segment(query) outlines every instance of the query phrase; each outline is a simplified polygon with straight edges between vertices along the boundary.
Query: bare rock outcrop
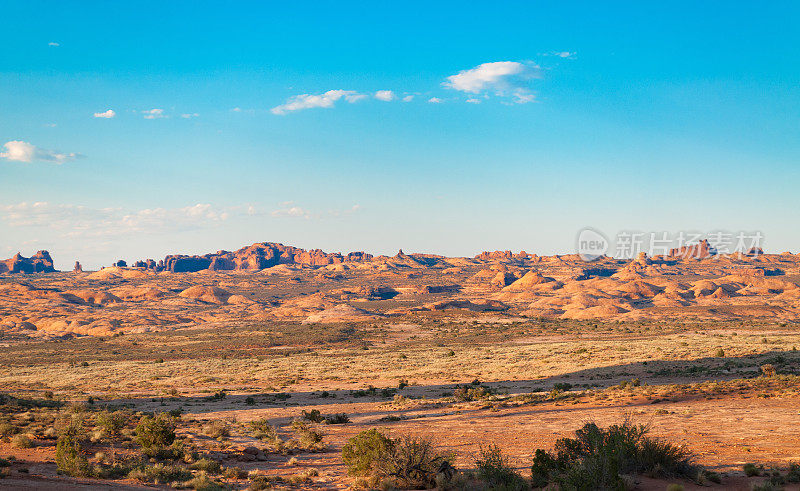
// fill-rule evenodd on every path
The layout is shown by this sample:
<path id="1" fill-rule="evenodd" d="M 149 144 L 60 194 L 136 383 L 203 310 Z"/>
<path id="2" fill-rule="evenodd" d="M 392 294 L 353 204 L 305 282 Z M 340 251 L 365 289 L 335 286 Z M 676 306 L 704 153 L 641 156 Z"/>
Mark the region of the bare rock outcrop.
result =
<path id="1" fill-rule="evenodd" d="M 0 260 L 0 273 L 28 273 L 55 272 L 52 259 L 48 251 L 44 250 L 38 252 L 30 258 L 23 257 L 19 252 L 11 258 L 4 260 Z"/>
<path id="2" fill-rule="evenodd" d="M 326 253 L 320 249 L 306 250 L 277 243 L 264 242 L 255 244 L 232 252 L 226 251 L 220 251 L 199 256 L 179 255 L 170 255 L 165 258 L 161 267 L 156 266 L 156 269 L 161 269 L 173 272 L 195 272 L 203 270 L 221 271 L 230 270 L 262 270 L 281 264 L 295 264 L 313 266 L 323 266 L 348 262 L 361 262 L 371 260 L 373 256 L 362 252 L 352 252 L 346 255 L 338 253 Z"/>

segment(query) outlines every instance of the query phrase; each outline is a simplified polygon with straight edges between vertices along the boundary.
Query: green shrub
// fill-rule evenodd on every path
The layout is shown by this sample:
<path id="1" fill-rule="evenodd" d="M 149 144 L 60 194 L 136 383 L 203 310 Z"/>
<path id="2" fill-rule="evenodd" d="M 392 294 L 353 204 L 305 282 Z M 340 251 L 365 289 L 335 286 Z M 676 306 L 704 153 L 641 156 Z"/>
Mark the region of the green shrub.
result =
<path id="1" fill-rule="evenodd" d="M 83 454 L 83 450 L 79 440 L 79 435 L 74 431 L 66 431 L 57 439 L 55 459 L 58 472 L 71 476 L 78 477 L 85 477 L 90 475 L 91 471 L 88 461 Z"/>
<path id="2" fill-rule="evenodd" d="M 149 482 L 159 484 L 167 484 L 175 482 L 183 482 L 192 477 L 191 472 L 183 466 L 172 464 L 157 463 L 153 465 L 145 465 L 134 469 L 129 472 L 127 476 L 129 478 L 138 480 L 144 482 Z"/>
<path id="3" fill-rule="evenodd" d="M 503 456 L 499 447 L 495 445 L 491 445 L 485 448 L 481 447 L 479 455 L 475 462 L 477 470 L 477 475 L 480 480 L 487 485 L 489 489 L 498 490 L 516 491 L 528 489 L 528 484 L 521 475 L 508 464 L 508 460 Z"/>
<path id="4" fill-rule="evenodd" d="M 122 430 L 127 424 L 129 420 L 129 415 L 123 411 L 117 411 L 113 412 L 103 411 L 98 414 L 96 420 L 97 425 L 103 433 L 103 435 L 111 439 L 119 438 Z"/>
<path id="5" fill-rule="evenodd" d="M 4 438 L 9 437 L 17 433 L 18 429 L 13 425 L 7 422 L 3 422 L 5 423 L 0 423 L 0 438 Z"/>
<path id="6" fill-rule="evenodd" d="M 267 419 L 261 419 L 259 420 L 255 420 L 249 423 L 250 428 L 253 430 L 253 435 L 254 437 L 272 444 L 272 445 L 281 446 L 283 441 L 278 434 L 276 429 L 271 425 Z"/>
<path id="7" fill-rule="evenodd" d="M 218 461 L 204 457 L 189 465 L 190 469 L 203 471 L 210 474 L 218 474 L 222 472 L 222 465 Z"/>
<path id="8" fill-rule="evenodd" d="M 12 437 L 11 443 L 14 448 L 19 448 L 23 449 L 28 448 L 33 448 L 33 443 L 27 435 L 23 434 L 19 434 Z"/>
<path id="9" fill-rule="evenodd" d="M 225 422 L 221 420 L 214 420 L 211 421 L 203 427 L 203 432 L 204 434 L 213 438 L 226 438 L 230 436 L 230 429 L 229 425 Z"/>
<path id="10" fill-rule="evenodd" d="M 344 413 L 337 413 L 325 417 L 325 423 L 330 424 L 345 424 L 350 422 L 349 417 Z"/>
<path id="11" fill-rule="evenodd" d="M 435 486 L 437 474 L 442 467 L 453 459 L 453 455 L 440 452 L 434 446 L 430 440 L 418 437 L 403 437 L 395 441 L 387 458 L 379 461 L 377 467 L 379 475 L 390 479 L 393 485 L 402 489 L 429 489 Z"/>
<path id="12" fill-rule="evenodd" d="M 452 455 L 439 452 L 428 439 L 413 437 L 405 437 L 394 440 L 389 438 L 376 429 L 364 430 L 349 440 L 342 449 L 342 457 L 350 475 L 371 476 L 378 480 L 388 481 L 391 486 L 403 489 L 423 489 L 435 487 L 437 474 L 444 465 L 449 466 Z"/>
<path id="13" fill-rule="evenodd" d="M 241 479 L 248 477 L 248 472 L 238 467 L 225 467 L 222 473 L 224 477 L 228 479 L 232 479 L 236 480 Z"/>
<path id="14" fill-rule="evenodd" d="M 391 452 L 395 443 L 378 430 L 373 428 L 373 429 L 363 431 L 348 440 L 342 449 L 342 457 L 350 475 L 363 476 L 368 475 L 375 471 L 378 462 L 386 458 Z"/>
<path id="15" fill-rule="evenodd" d="M 175 434 L 176 422 L 174 418 L 165 413 L 160 413 L 155 416 L 146 416 L 141 419 L 135 429 L 135 440 L 143 449 L 147 455 L 154 456 L 161 453 L 175 441 Z"/>
<path id="16" fill-rule="evenodd" d="M 301 420 L 294 420 L 291 425 L 296 437 L 297 441 L 302 448 L 309 450 L 321 450 L 324 448 L 324 444 L 322 444 L 323 434 L 315 430 L 307 423 Z"/>
<path id="17" fill-rule="evenodd" d="M 454 400 L 461 402 L 466 402 L 480 400 L 489 398 L 493 393 L 491 388 L 483 386 L 465 386 L 463 387 L 456 387 L 453 393 Z"/>
<path id="18" fill-rule="evenodd" d="M 531 471 L 534 486 L 543 486 L 549 483 L 555 483 L 566 489 L 584 489 L 592 483 L 601 488 L 623 488 L 627 485 L 622 475 L 645 474 L 655 477 L 677 476 L 694 479 L 698 474 L 698 468 L 692 464 L 692 456 L 685 449 L 660 440 L 647 437 L 648 428 L 643 425 L 634 425 L 626 421 L 619 425 L 613 425 L 605 430 L 590 422 L 575 432 L 575 438 L 563 438 L 557 441 L 553 455 L 540 449 L 535 452 Z"/>
<path id="19" fill-rule="evenodd" d="M 206 472 L 200 471 L 194 478 L 183 483 L 183 486 L 199 491 L 222 491 L 226 489 L 223 485 L 209 478 Z"/>
<path id="20" fill-rule="evenodd" d="M 746 476 L 751 477 L 759 476 L 760 474 L 760 469 L 756 465 L 752 463 L 748 463 L 743 466 L 743 470 Z"/>
<path id="21" fill-rule="evenodd" d="M 310 411 L 302 410 L 302 419 L 310 421 L 316 423 L 321 423 L 324 419 L 321 413 L 318 409 L 313 409 Z"/>

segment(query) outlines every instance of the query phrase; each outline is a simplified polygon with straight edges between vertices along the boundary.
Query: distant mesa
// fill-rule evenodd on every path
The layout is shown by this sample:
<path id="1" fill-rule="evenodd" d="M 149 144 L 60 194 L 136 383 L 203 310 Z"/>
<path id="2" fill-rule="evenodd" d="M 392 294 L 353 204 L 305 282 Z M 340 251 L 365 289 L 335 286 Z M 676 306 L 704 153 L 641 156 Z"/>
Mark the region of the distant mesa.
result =
<path id="1" fill-rule="evenodd" d="M 0 273 L 28 273 L 55 272 L 53 265 L 53 261 L 48 251 L 43 250 L 38 252 L 30 258 L 23 257 L 19 252 L 10 259 L 0 261 Z"/>
<path id="2" fill-rule="evenodd" d="M 372 260 L 373 256 L 362 252 L 352 252 L 346 255 L 339 253 L 326 253 L 320 249 L 306 250 L 278 243 L 264 242 L 251 245 L 233 252 L 225 251 L 220 251 L 203 255 L 169 255 L 157 263 L 151 259 L 136 262 L 134 266 L 157 271 L 184 272 L 196 272 L 204 270 L 220 271 L 231 270 L 261 270 L 281 264 L 292 264 L 314 266 L 324 266 L 349 262 L 360 262 Z"/>
<path id="3" fill-rule="evenodd" d="M 717 250 L 711 245 L 709 243 L 707 239 L 703 239 L 698 244 L 685 246 L 671 249 L 668 256 L 675 258 L 688 259 L 705 259 L 717 254 Z"/>

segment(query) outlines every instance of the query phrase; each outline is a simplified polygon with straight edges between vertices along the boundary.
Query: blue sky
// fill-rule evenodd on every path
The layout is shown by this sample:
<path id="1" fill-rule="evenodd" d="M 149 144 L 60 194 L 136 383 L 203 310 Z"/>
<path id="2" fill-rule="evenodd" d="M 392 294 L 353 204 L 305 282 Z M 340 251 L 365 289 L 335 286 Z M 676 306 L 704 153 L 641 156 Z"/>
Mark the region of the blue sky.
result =
<path id="1" fill-rule="evenodd" d="M 0 41 L 0 256 L 49 249 L 62 268 L 79 259 L 89 267 L 177 252 L 200 253 L 267 240 L 330 250 L 393 253 L 398 249 L 470 256 L 483 250 L 508 249 L 551 254 L 574 252 L 576 232 L 589 225 L 611 236 L 621 230 L 662 231 L 762 231 L 767 251 L 800 250 L 800 34 L 797 2 L 741 3 L 564 3 L 498 2 L 484 8 L 453 2 L 389 4 L 332 2 L 300 4 L 255 2 L 24 2 L 3 2 L 5 22 Z"/>

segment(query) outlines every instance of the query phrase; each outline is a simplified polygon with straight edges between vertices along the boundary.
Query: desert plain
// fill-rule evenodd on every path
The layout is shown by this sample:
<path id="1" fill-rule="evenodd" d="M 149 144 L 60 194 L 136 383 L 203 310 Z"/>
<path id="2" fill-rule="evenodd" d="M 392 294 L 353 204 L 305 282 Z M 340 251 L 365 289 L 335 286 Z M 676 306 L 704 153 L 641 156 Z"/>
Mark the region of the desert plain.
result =
<path id="1" fill-rule="evenodd" d="M 691 465 L 690 473 L 661 468 L 625 473 L 615 486 L 630 489 L 798 489 L 800 450 L 800 330 L 800 254 L 719 254 L 705 242 L 660 256 L 641 254 L 631 261 L 605 257 L 589 262 L 576 255 L 545 256 L 499 251 L 459 258 L 399 252 L 395 256 L 345 255 L 267 243 L 200 256 L 173 255 L 161 261 L 143 260 L 90 271 L 56 272 L 48 253 L 8 259 L 0 268 L 0 458 L 1 486 L 16 489 L 328 489 L 399 488 L 482 489 L 571 488 L 565 481 L 537 482 L 531 468 L 538 448 L 550 453 L 559 439 L 570 438 L 589 422 L 603 428 L 621 424 L 645 425 L 648 437 L 680 448 Z M 414 481 L 376 468 L 358 471 L 342 454 L 352 438 L 374 428 L 391 441 L 429 444 L 436 468 Z M 494 468 L 517 475 L 497 482 L 485 471 L 488 457 L 496 456 Z"/>

